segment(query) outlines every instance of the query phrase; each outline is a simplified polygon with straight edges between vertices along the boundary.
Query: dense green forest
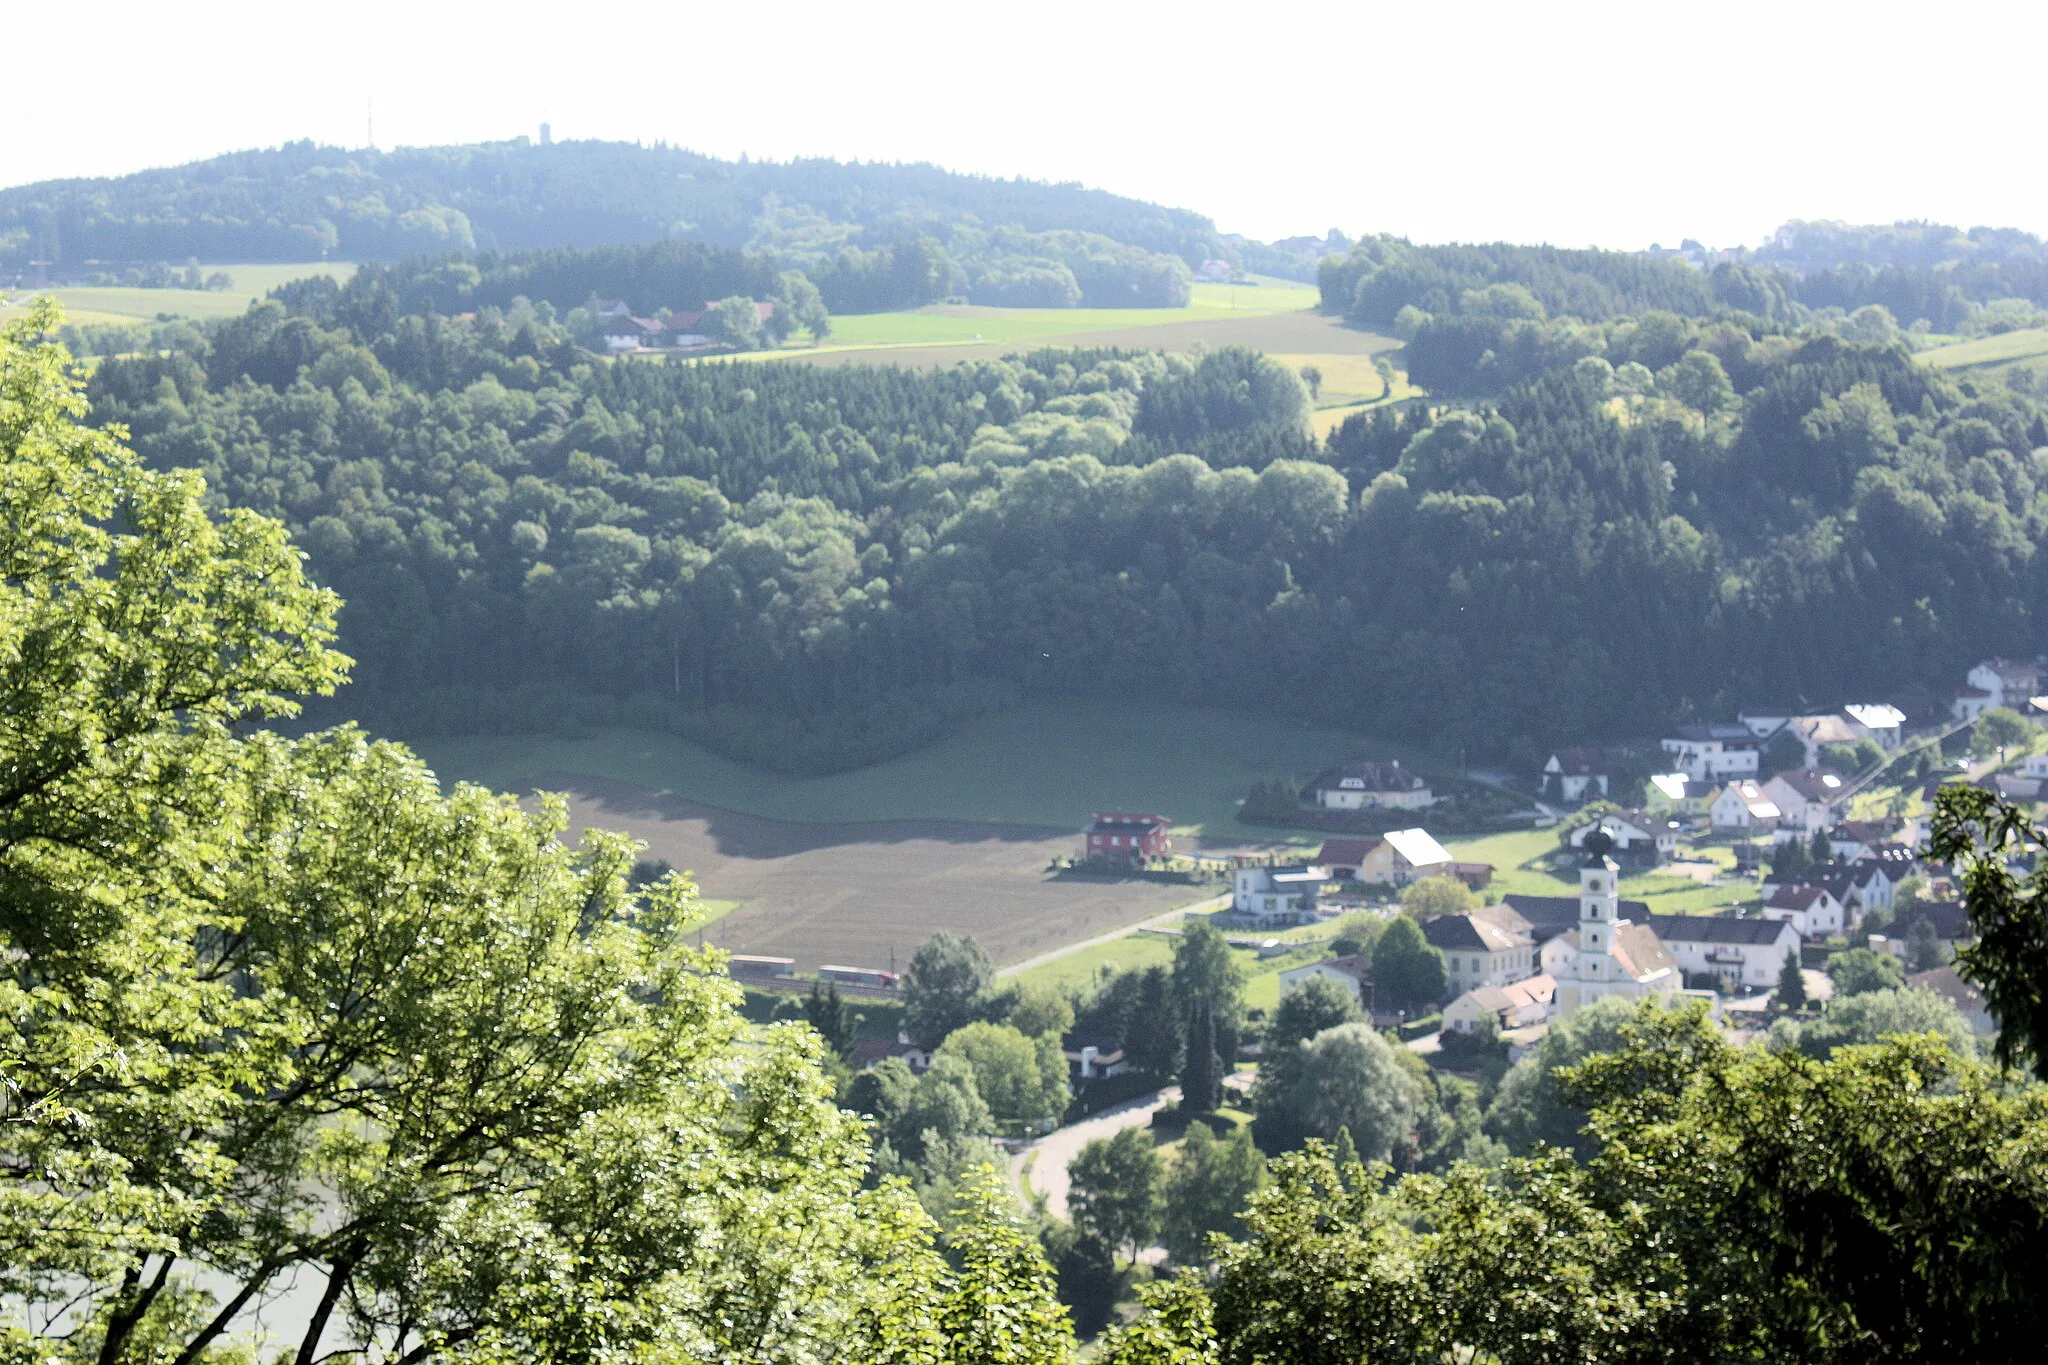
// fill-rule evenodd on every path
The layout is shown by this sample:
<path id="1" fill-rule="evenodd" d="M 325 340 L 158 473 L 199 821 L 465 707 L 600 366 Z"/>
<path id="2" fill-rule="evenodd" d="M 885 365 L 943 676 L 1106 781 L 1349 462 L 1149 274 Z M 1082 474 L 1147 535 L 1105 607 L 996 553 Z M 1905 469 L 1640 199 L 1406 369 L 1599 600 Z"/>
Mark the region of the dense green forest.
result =
<path id="1" fill-rule="evenodd" d="M 2034 647 L 2044 603 L 2034 451 L 2048 436 L 2031 398 L 1925 370 L 1897 345 L 1866 345 L 1740 313 L 1566 319 L 1571 345 L 1411 362 L 1450 392 L 1482 374 L 1494 397 L 1473 406 L 1416 405 L 1355 416 L 1319 445 L 1296 377 L 1243 349 L 1192 357 L 1059 350 L 919 374 L 895 369 L 599 361 L 521 300 L 459 320 L 403 307 L 392 275 L 366 270 L 345 288 L 316 280 L 181 340 L 181 351 L 104 362 L 90 385 L 96 420 L 125 423 L 153 466 L 201 468 L 219 500 L 279 517 L 348 602 L 341 640 L 359 664 L 345 711 L 404 733 L 630 722 L 670 728 L 781 768 L 856 764 L 922 741 L 959 713 L 1033 695 L 1117 694 L 1264 708 L 1524 760 L 1557 739 L 1627 736 L 1764 697 L 1821 701 L 1950 683 L 1961 659 Z M 1702 280 L 1645 268 L 1641 292 Z"/>
<path id="2" fill-rule="evenodd" d="M 671 237 L 754 251 L 813 274 L 831 297 L 834 277 L 887 272 L 872 259 L 921 240 L 939 254 L 944 291 L 988 303 L 1045 306 L 1156 306 L 1185 302 L 1188 271 L 1213 258 L 1242 268 L 1307 280 L 1324 251 L 1343 239 L 1296 239 L 1271 247 L 1217 231 L 1206 217 L 1072 185 L 961 175 L 927 165 L 723 161 L 678 148 L 589 141 L 536 145 L 522 139 L 470 146 L 351 151 L 304 142 L 111 179 L 47 182 L 0 191 L 0 265 L 47 261 L 396 259 L 407 255 L 652 242 Z"/>

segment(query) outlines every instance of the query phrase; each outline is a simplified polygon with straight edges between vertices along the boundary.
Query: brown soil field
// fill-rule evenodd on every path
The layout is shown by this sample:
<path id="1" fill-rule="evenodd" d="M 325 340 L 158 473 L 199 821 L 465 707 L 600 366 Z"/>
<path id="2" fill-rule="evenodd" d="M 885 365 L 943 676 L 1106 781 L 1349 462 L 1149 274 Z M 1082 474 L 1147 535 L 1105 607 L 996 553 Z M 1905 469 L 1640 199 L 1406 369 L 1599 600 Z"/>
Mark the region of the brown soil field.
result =
<path id="1" fill-rule="evenodd" d="M 803 971 L 828 963 L 887 968 L 893 956 L 899 969 L 922 940 L 940 928 L 973 935 L 999 965 L 1134 923 L 1205 895 L 1203 888 L 1152 883 L 1055 880 L 1045 871 L 1050 860 L 1077 852 L 1076 833 L 1035 826 L 1007 826 L 958 821 L 905 821 L 805 824 L 762 819 L 655 794 L 612 780 L 547 774 L 531 786 L 568 795 L 573 837 L 592 827 L 626 831 L 647 844 L 647 855 L 692 873 L 706 898 L 743 902 L 706 930 L 707 940 L 731 951 L 793 957 Z"/>
<path id="2" fill-rule="evenodd" d="M 1201 344 L 1212 350 L 1229 345 L 1243 345 L 1271 353 L 1306 353 L 1370 355 L 1400 347 L 1399 340 L 1345 326 L 1340 320 L 1308 311 L 1141 326 L 1057 335 L 1027 342 L 990 342 L 925 346 L 883 347 L 781 356 L 774 363 L 800 363 L 831 367 L 850 365 L 887 365 L 924 370 L 943 368 L 959 362 L 1048 347 L 1111 347 L 1179 351 Z"/>

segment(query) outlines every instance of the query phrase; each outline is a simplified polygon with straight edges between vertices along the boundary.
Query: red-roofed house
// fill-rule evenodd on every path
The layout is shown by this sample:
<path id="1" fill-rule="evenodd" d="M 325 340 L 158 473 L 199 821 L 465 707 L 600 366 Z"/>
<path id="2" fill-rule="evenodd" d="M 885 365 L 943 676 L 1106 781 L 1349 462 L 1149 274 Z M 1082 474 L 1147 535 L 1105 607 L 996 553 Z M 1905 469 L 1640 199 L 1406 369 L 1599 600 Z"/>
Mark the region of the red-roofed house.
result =
<path id="1" fill-rule="evenodd" d="M 1331 838 L 1326 841 L 1312 862 L 1316 865 L 1326 868 L 1330 876 L 1339 880 L 1353 881 L 1360 880 L 1360 870 L 1371 858 L 1374 852 L 1385 841 L 1377 836 Z"/>

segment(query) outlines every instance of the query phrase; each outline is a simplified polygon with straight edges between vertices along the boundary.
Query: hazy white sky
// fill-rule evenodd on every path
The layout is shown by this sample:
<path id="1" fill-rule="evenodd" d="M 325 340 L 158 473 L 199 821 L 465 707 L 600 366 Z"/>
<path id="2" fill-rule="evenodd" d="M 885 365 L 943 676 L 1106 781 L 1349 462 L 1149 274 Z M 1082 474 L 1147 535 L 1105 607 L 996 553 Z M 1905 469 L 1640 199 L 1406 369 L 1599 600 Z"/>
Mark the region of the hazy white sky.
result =
<path id="1" fill-rule="evenodd" d="M 1883 221 L 1914 216 L 2048 231 L 2048 181 L 2039 176 L 2038 66 L 2048 32 L 2048 5 L 1943 7 L 1839 3 L 1325 3 L 1224 5 L 1085 3 L 663 3 L 438 5 L 425 0 L 317 5 L 156 2 L 22 8 L 0 48 L 0 186 L 73 175 L 107 175 L 298 138 L 361 146 L 369 101 L 381 147 L 531 136 L 545 118 L 557 136 L 669 141 L 715 155 L 929 161 L 963 171 L 1071 181 L 1206 212 L 1224 229 L 1267 239 L 1335 227 L 1440 240 L 1504 239 L 1632 247 L 1694 236 L 1714 245 L 1753 243 L 1791 216 Z"/>

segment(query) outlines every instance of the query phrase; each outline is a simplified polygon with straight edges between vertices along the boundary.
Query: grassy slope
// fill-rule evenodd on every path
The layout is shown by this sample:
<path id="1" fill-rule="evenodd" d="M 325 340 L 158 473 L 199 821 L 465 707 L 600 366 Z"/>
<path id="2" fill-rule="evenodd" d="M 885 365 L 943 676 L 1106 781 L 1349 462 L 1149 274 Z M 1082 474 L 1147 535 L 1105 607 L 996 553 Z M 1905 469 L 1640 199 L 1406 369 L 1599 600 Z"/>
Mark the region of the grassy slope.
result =
<path id="1" fill-rule="evenodd" d="M 1035 705 L 966 723 L 933 746 L 866 769 L 820 777 L 795 777 L 754 770 L 669 736 L 614 730 L 576 740 L 529 736 L 430 739 L 415 745 L 443 775 L 507 788 L 545 772 L 608 777 L 726 809 L 782 820 L 817 822 L 938 818 L 1075 828 L 1095 809 L 1128 808 L 1164 811 L 1181 830 L 1220 838 L 1267 838 L 1235 825 L 1234 806 L 1253 780 L 1296 776 L 1362 754 L 1417 759 L 1416 751 L 1281 719 L 1186 708 L 1076 702 Z"/>
<path id="2" fill-rule="evenodd" d="M 20 292 L 12 303 L 0 303 L 0 317 L 18 309 L 40 293 L 51 293 L 64 305 L 68 321 L 79 324 L 148 322 L 161 314 L 198 319 L 239 315 L 249 303 L 287 281 L 323 272 L 343 281 L 356 269 L 353 263 L 326 263 L 204 266 L 206 273 L 224 269 L 235 281 L 230 289 L 218 291 L 113 287 L 86 287 Z"/>
<path id="3" fill-rule="evenodd" d="M 1956 369 L 1998 363 L 2048 354 L 2048 329 L 2024 329 L 1967 341 L 1922 352 L 1916 358 L 1935 368 Z"/>

